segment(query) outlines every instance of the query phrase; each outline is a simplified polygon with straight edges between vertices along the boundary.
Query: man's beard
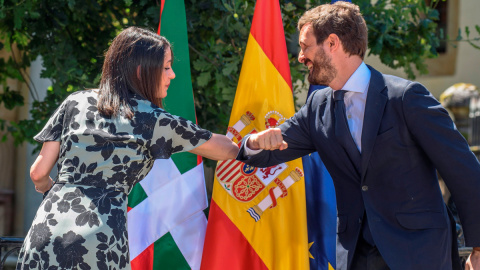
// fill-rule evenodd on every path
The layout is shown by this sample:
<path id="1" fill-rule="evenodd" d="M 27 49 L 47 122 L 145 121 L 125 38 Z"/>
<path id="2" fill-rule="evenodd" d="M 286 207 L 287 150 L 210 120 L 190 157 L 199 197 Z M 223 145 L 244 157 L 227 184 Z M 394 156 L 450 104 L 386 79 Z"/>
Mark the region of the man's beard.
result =
<path id="1" fill-rule="evenodd" d="M 324 85 L 328 86 L 335 77 L 337 73 L 337 71 L 331 62 L 331 57 L 328 57 L 322 48 L 317 52 L 313 61 L 307 60 L 313 63 L 312 68 L 309 72 L 308 79 L 309 83 L 313 85 Z"/>

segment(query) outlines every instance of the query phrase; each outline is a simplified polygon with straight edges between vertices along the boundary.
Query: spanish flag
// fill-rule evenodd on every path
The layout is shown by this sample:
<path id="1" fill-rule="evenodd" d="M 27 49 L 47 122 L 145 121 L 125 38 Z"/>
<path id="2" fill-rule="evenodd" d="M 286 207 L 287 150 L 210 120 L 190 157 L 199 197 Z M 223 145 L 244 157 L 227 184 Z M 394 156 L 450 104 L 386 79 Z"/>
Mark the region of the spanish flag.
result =
<path id="1" fill-rule="evenodd" d="M 144 179 L 135 185 L 128 198 L 128 223 L 129 245 L 131 264 L 132 270 L 169 269 L 200 269 L 207 220 L 203 210 L 207 208 L 208 204 L 206 193 L 202 158 L 188 152 L 174 153 L 170 159 L 157 159 L 152 169 Z M 190 67 L 185 6 L 183 0 L 161 0 L 161 23 L 157 32 L 170 41 L 175 56 L 173 66 L 177 77 L 172 80 L 164 108 L 169 112 L 175 115 L 181 116 L 191 121 L 196 122 Z"/>
<path id="2" fill-rule="evenodd" d="M 222 269 L 308 269 L 309 265 L 305 197 L 302 163 L 300 159 L 267 168 L 256 168 L 234 160 L 222 161 L 217 164 L 213 192 L 202 260 L 201 269 L 209 270 Z M 294 114 L 294 106 L 291 79 L 284 32 L 279 4 L 278 0 L 257 0 L 255 11 L 232 110 L 227 135 L 237 144 L 245 135 L 278 126 Z"/>

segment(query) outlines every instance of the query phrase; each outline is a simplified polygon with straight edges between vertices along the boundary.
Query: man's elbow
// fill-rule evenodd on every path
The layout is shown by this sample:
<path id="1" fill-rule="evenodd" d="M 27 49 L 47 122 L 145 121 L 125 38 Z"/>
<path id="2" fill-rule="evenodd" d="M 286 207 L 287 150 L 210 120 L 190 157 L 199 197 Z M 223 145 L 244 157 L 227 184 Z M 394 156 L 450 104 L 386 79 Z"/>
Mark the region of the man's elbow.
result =
<path id="1" fill-rule="evenodd" d="M 249 165 L 260 168 L 265 168 L 271 166 L 272 166 L 269 161 L 269 159 L 265 157 L 251 156 L 245 156 L 241 158 L 238 158 L 237 156 L 237 161 L 238 160 Z M 277 164 L 272 164 L 275 165 Z"/>

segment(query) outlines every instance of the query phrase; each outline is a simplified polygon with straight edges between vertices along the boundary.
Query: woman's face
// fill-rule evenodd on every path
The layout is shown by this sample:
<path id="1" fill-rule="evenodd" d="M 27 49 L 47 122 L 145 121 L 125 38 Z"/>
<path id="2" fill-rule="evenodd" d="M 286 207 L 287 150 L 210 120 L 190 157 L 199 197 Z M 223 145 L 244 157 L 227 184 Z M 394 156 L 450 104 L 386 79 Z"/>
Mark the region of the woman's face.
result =
<path id="1" fill-rule="evenodd" d="M 164 64 L 164 69 L 162 73 L 161 85 L 160 85 L 158 98 L 165 98 L 167 95 L 167 91 L 170 84 L 170 81 L 175 78 L 175 74 L 172 68 L 172 57 L 171 50 L 172 49 L 168 48 L 165 53 Z"/>

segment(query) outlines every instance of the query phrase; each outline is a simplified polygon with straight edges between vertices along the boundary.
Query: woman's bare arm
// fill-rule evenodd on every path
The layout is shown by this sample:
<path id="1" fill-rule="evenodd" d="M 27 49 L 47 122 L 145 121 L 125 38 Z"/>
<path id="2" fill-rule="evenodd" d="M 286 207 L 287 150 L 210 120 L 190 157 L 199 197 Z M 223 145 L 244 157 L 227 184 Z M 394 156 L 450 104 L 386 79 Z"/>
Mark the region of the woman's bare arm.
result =
<path id="1" fill-rule="evenodd" d="M 38 192 L 44 193 L 52 187 L 53 182 L 49 175 L 58 158 L 60 149 L 60 142 L 54 141 L 44 142 L 41 151 L 39 155 L 30 169 L 30 176 Z"/>
<path id="2" fill-rule="evenodd" d="M 239 149 L 237 145 L 224 135 L 217 134 L 213 133 L 211 138 L 206 142 L 199 146 L 189 152 L 214 160 L 218 160 L 235 159 L 238 153 Z"/>

